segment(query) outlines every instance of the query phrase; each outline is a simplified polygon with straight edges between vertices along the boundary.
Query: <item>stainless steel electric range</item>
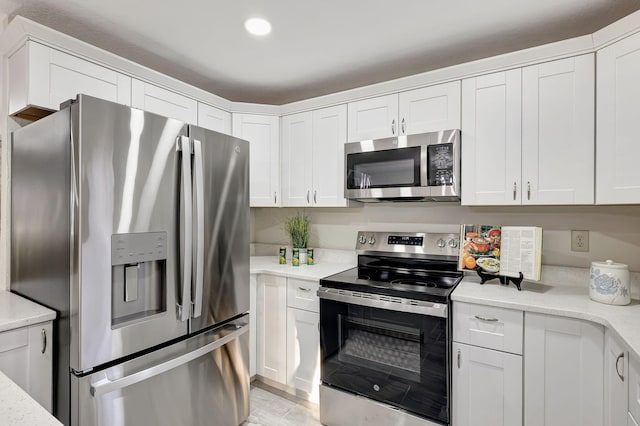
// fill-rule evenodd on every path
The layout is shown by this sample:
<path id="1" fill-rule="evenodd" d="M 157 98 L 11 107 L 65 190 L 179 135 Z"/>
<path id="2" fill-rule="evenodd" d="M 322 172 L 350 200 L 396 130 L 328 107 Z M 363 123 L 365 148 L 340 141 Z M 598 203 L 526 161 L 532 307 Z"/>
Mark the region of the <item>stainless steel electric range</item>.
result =
<path id="1" fill-rule="evenodd" d="M 457 269 L 458 234 L 359 232 L 357 238 L 358 267 L 321 279 L 318 294 L 320 298 L 321 387 L 320 394 L 320 415 L 322 423 L 329 426 L 356 425 L 448 425 L 450 421 L 451 347 L 450 295 L 463 276 Z"/>

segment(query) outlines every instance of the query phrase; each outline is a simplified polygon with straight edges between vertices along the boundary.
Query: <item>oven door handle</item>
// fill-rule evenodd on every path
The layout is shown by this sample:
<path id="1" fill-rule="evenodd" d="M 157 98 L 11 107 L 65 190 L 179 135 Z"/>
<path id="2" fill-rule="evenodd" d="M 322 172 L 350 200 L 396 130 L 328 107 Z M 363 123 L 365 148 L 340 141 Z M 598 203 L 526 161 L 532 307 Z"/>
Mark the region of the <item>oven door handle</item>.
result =
<path id="1" fill-rule="evenodd" d="M 412 313 L 447 318 L 448 314 L 447 304 L 413 300 L 396 297 L 390 297 L 376 294 L 355 292 L 324 287 L 320 287 L 317 293 L 318 297 L 322 299 L 351 304 L 381 309 Z"/>

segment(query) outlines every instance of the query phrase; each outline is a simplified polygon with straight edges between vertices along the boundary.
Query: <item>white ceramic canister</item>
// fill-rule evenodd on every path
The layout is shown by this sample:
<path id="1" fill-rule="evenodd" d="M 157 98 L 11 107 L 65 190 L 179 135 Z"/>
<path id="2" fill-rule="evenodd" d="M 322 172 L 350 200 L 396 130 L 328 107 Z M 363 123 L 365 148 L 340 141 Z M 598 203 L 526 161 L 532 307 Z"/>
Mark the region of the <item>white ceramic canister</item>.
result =
<path id="1" fill-rule="evenodd" d="M 616 263 L 611 260 L 604 262 L 591 262 L 589 294 L 591 299 L 598 302 L 615 305 L 625 305 L 629 304 L 631 300 L 630 295 L 629 273 L 627 264 Z"/>

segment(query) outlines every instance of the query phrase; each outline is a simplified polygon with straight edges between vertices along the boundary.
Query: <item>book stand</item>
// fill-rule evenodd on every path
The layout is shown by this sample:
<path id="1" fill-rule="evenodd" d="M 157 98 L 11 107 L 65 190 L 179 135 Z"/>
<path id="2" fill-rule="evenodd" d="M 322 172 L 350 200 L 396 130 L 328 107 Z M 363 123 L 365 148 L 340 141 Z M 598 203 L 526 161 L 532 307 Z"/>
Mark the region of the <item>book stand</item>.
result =
<path id="1" fill-rule="evenodd" d="M 520 292 L 521 290 L 521 284 L 524 278 L 521 271 L 518 278 L 503 276 L 481 272 L 480 267 L 476 267 L 475 269 L 477 273 L 481 280 L 480 284 L 484 284 L 487 281 L 495 279 L 499 279 L 500 283 L 507 286 L 509 285 L 509 281 L 513 283 Z"/>

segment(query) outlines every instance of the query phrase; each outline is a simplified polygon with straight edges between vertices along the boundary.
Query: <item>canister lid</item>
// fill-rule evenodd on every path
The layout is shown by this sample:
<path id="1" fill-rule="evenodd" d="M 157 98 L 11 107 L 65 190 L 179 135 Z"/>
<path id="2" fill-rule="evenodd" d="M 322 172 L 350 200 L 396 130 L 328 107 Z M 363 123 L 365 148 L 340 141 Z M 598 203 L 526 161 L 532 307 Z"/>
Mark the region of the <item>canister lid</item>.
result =
<path id="1" fill-rule="evenodd" d="M 592 267 L 601 268 L 622 269 L 628 269 L 628 265 L 626 264 L 621 263 L 617 263 L 612 260 L 607 260 L 604 262 L 592 262 Z"/>

